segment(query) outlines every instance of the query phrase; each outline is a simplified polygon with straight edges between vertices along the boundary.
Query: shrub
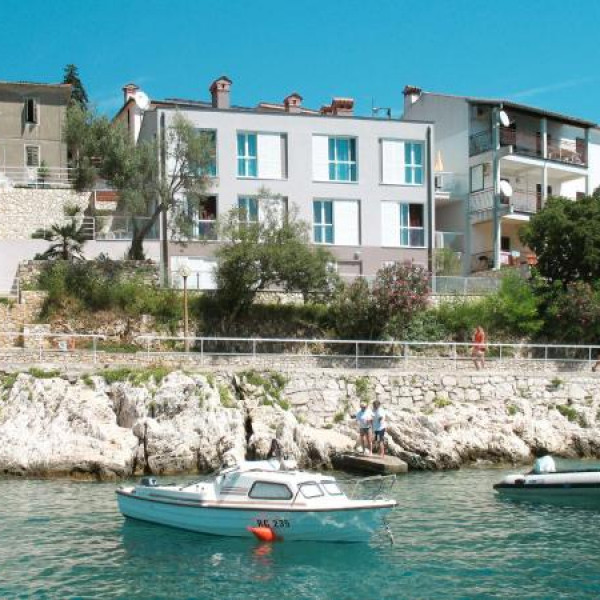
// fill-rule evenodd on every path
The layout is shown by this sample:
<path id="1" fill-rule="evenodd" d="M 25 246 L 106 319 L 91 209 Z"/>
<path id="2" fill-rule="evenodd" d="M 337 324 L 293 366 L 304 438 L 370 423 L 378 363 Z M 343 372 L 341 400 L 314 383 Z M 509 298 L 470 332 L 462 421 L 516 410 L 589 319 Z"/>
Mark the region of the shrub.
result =
<path id="1" fill-rule="evenodd" d="M 567 405 L 556 405 L 556 409 L 559 413 L 565 417 L 571 422 L 580 422 L 580 416 L 577 410 L 572 407 L 573 406 Z"/>
<path id="2" fill-rule="evenodd" d="M 58 377 L 60 376 L 60 371 L 56 370 L 50 370 L 48 371 L 34 367 L 31 367 L 28 371 L 29 374 L 38 379 L 48 379 Z"/>

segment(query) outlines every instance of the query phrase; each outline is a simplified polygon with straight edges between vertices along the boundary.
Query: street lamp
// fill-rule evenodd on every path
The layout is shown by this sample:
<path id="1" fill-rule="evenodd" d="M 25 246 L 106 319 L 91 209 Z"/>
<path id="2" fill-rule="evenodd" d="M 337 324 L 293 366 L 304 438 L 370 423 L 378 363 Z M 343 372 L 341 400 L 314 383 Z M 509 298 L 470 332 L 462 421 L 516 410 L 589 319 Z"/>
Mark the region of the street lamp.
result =
<path id="1" fill-rule="evenodd" d="M 180 265 L 177 272 L 182 277 L 183 281 L 183 291 L 184 313 L 184 343 L 185 353 L 189 352 L 188 327 L 188 310 L 187 287 L 187 280 L 191 273 L 191 268 L 185 263 Z"/>

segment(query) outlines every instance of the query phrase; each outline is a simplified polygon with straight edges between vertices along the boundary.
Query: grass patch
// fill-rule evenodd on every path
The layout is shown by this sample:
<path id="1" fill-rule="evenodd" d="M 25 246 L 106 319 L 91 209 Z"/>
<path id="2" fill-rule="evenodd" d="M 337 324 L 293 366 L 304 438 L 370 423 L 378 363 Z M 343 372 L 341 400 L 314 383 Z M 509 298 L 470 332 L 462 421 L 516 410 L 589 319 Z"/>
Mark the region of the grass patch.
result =
<path id="1" fill-rule="evenodd" d="M 29 374 L 38 379 L 48 379 L 58 377 L 60 376 L 60 371 L 56 370 L 48 370 L 48 371 L 34 367 L 31 367 L 28 371 Z"/>
<path id="2" fill-rule="evenodd" d="M 3 375 L 0 379 L 0 385 L 3 390 L 11 390 L 15 383 L 19 373 L 10 373 Z"/>
<path id="3" fill-rule="evenodd" d="M 333 418 L 334 423 L 339 423 L 343 421 L 345 416 L 343 412 L 339 412 L 335 414 Z"/>
<path id="4" fill-rule="evenodd" d="M 571 422 L 579 422 L 580 418 L 580 415 L 576 409 L 569 405 L 556 405 L 556 409 L 559 413 L 565 417 Z"/>
<path id="5" fill-rule="evenodd" d="M 264 373 L 260 373 L 255 370 L 250 370 L 241 373 L 248 383 L 257 387 L 262 387 L 265 393 L 260 402 L 264 405 L 272 405 L 275 401 L 283 410 L 289 410 L 290 406 L 289 402 L 283 397 L 283 391 L 288 382 L 288 378 L 280 373 L 272 371 L 268 371 Z"/>
<path id="6" fill-rule="evenodd" d="M 443 408 L 452 405 L 452 402 L 447 398 L 436 396 L 433 401 L 434 406 L 439 409 L 439 408 Z"/>
<path id="7" fill-rule="evenodd" d="M 226 408 L 234 408 L 236 405 L 233 399 L 229 389 L 226 385 L 220 384 L 218 387 L 220 401 L 222 406 Z"/>
<path id="8" fill-rule="evenodd" d="M 556 377 L 551 380 L 550 384 L 553 389 L 559 389 L 563 384 L 564 383 L 563 380 L 557 377 Z"/>
<path id="9" fill-rule="evenodd" d="M 514 416 L 520 412 L 517 406 L 513 404 L 509 404 L 507 407 L 507 414 L 510 416 Z"/>
<path id="10" fill-rule="evenodd" d="M 11 308 L 15 306 L 15 300 L 10 298 L 4 297 L 0 297 L 0 305 L 5 305 Z"/>
<path id="11" fill-rule="evenodd" d="M 82 381 L 86 387 L 93 389 L 95 388 L 94 382 L 89 374 L 87 374 L 82 377 Z"/>
<path id="12" fill-rule="evenodd" d="M 171 369 L 159 365 L 149 367 L 145 369 L 131 369 L 127 367 L 123 367 L 105 370 L 101 374 L 108 385 L 118 382 L 129 382 L 134 385 L 139 386 L 153 379 L 158 386 L 163 378 L 171 372 Z"/>
<path id="13" fill-rule="evenodd" d="M 370 396 L 369 377 L 359 377 L 355 379 L 354 383 L 356 391 L 356 394 L 361 402 L 365 402 L 370 403 Z"/>

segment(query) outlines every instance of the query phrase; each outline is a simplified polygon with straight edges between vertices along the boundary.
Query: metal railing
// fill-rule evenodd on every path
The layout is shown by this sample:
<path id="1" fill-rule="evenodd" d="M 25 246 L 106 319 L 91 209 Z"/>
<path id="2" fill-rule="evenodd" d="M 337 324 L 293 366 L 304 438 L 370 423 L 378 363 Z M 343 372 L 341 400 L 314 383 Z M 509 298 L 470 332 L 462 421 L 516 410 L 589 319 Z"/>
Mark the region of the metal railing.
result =
<path id="1" fill-rule="evenodd" d="M 510 198 L 506 197 L 501 197 L 500 206 L 505 212 L 509 207 L 518 212 L 534 214 L 541 210 L 542 204 L 541 195 L 535 191 L 517 188 L 513 190 L 513 194 Z M 493 210 L 494 192 L 492 188 L 487 188 L 480 191 L 471 193 L 469 199 L 470 212 L 473 213 L 489 211 Z"/>
<path id="2" fill-rule="evenodd" d="M 393 367 L 408 368 L 412 363 L 421 368 L 439 369 L 445 363 L 447 368 L 457 369 L 460 364 L 471 363 L 472 343 L 450 342 L 389 341 L 281 338 L 265 338 L 174 336 L 143 335 L 138 337 L 139 351 L 132 356 L 151 362 L 163 359 L 191 359 L 202 365 L 209 359 L 218 357 L 233 358 L 247 358 L 253 363 L 264 357 L 266 366 L 276 365 L 275 356 L 287 361 L 295 359 L 316 359 L 319 366 L 339 366 L 340 358 L 344 366 L 358 368 Z M 97 345 L 107 337 L 101 334 L 70 334 L 33 331 L 29 332 L 0 332 L 0 341 L 5 342 L 2 352 L 33 352 L 39 361 L 62 355 L 75 355 L 79 358 L 89 357 L 95 364 L 100 354 L 121 356 L 126 352 L 114 347 L 103 350 Z M 516 363 L 554 365 L 566 370 L 570 367 L 592 366 L 600 350 L 599 345 L 580 345 L 487 343 L 485 360 L 491 367 L 505 364 L 511 367 Z"/>
<path id="3" fill-rule="evenodd" d="M 511 146 L 514 153 L 535 158 L 543 158 L 581 166 L 587 166 L 587 155 L 584 139 L 554 138 L 548 136 L 546 157 L 544 157 L 543 140 L 540 132 L 516 127 L 500 127 L 499 142 L 502 147 Z M 471 156 L 485 152 L 493 149 L 492 133 L 489 129 L 469 136 L 469 152 Z"/>
<path id="4" fill-rule="evenodd" d="M 0 186 L 5 185 L 17 187 L 50 188 L 68 188 L 72 186 L 73 176 L 73 169 L 65 167 L 46 167 L 42 166 L 34 167 L 25 167 L 21 166 L 13 167 L 4 165 L 0 165 Z"/>
<path id="5" fill-rule="evenodd" d="M 99 351 L 98 342 L 106 339 L 106 335 L 92 333 L 88 334 L 60 333 L 33 331 L 25 332 L 0 332 L 0 352 L 8 350 L 19 352 L 34 351 L 39 362 L 58 354 L 73 353 L 91 357 L 93 363 L 97 363 Z M 81 348 L 81 343 L 88 341 L 85 348 Z M 12 342 L 12 346 L 7 346 L 5 341 Z"/>

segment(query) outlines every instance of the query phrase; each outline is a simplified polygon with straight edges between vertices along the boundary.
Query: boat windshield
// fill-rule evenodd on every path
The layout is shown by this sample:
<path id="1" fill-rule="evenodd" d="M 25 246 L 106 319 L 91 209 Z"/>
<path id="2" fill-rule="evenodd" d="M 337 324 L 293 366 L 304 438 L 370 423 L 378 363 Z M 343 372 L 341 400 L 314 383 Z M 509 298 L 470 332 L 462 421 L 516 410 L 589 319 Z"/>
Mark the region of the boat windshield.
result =
<path id="1" fill-rule="evenodd" d="M 302 494 L 306 498 L 313 498 L 323 496 L 324 494 L 320 486 L 315 482 L 307 482 L 300 485 L 299 488 Z"/>
<path id="2" fill-rule="evenodd" d="M 329 495 L 336 496 L 343 495 L 343 492 L 335 481 L 326 481 L 321 483 L 323 487 Z"/>

